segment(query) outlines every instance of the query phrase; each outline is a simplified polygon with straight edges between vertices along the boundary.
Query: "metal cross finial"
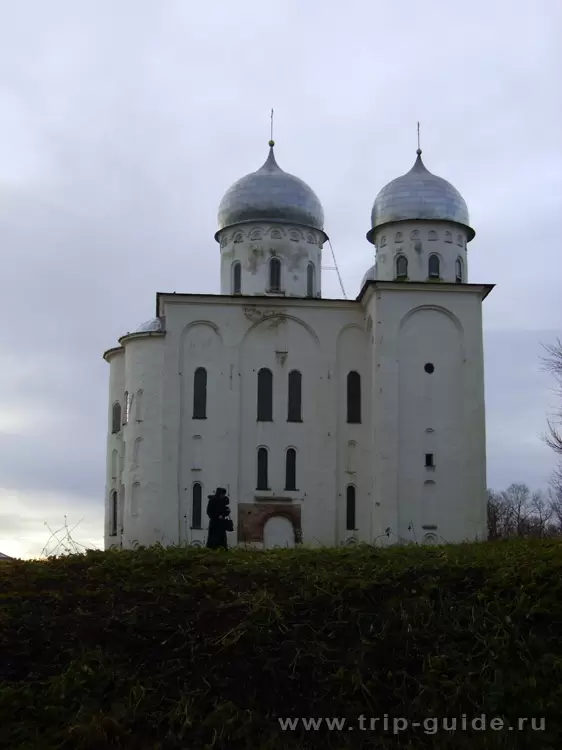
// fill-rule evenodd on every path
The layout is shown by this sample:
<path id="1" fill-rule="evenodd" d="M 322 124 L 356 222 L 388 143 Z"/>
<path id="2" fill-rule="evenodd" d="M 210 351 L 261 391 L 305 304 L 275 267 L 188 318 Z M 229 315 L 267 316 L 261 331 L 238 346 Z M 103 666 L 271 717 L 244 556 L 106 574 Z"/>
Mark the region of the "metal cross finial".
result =
<path id="1" fill-rule="evenodd" d="M 271 121 L 270 136 L 270 140 L 273 141 L 273 121 L 274 111 L 272 107 L 271 111 L 271 115 L 270 117 Z"/>
<path id="2" fill-rule="evenodd" d="M 418 144 L 417 153 L 419 155 L 422 153 L 420 145 L 420 124 L 418 120 L 417 125 L 417 140 Z"/>

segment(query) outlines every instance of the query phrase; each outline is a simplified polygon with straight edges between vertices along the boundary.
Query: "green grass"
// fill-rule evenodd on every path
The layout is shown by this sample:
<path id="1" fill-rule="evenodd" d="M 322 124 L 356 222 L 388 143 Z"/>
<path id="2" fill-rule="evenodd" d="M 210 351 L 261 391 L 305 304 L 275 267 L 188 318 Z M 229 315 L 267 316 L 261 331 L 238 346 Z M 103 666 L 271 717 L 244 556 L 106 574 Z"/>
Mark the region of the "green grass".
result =
<path id="1" fill-rule="evenodd" d="M 515 541 L 433 547 L 278 550 L 269 552 L 188 550 L 155 548 L 118 552 L 94 552 L 46 561 L 7 562 L 0 565 L 0 747 L 15 750 L 135 748 L 206 750 L 333 748 L 557 748 L 562 729 L 562 543 L 555 541 Z M 483 713 L 516 725 L 518 717 L 545 717 L 546 731 L 492 731 L 425 734 L 422 728 L 398 734 L 358 730 L 357 717 L 399 717 L 418 722 L 427 717 L 476 717 Z M 355 730 L 281 731 L 278 717 L 346 717 Z"/>

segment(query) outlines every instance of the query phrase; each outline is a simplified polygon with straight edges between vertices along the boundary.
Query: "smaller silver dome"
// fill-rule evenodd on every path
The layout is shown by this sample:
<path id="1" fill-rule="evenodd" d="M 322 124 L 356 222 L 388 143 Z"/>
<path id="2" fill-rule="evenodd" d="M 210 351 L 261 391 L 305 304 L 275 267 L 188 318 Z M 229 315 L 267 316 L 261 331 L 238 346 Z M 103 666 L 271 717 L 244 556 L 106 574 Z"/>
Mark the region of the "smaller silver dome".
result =
<path id="1" fill-rule="evenodd" d="M 375 280 L 376 278 L 375 271 L 376 273 L 376 266 L 374 265 L 364 274 L 360 287 L 360 291 L 362 290 L 366 282 L 371 280 Z"/>
<path id="2" fill-rule="evenodd" d="M 159 332 L 163 331 L 163 327 L 161 319 L 157 317 L 140 325 L 133 333 L 155 332 Z"/>
<path id="3" fill-rule="evenodd" d="M 270 150 L 267 160 L 260 169 L 243 177 L 233 184 L 225 194 L 220 204 L 218 212 L 218 223 L 219 231 L 229 226 L 256 221 L 292 223 L 324 231 L 324 213 L 320 201 L 312 189 L 301 179 L 282 170 L 276 162 L 273 150 L 274 141 L 270 141 Z"/>
<path id="4" fill-rule="evenodd" d="M 467 205 L 458 191 L 446 180 L 430 173 L 426 168 L 421 158 L 422 151 L 418 149 L 416 162 L 409 172 L 391 181 L 380 191 L 374 203 L 371 216 L 371 229 L 367 235 L 367 239 L 374 244 L 374 233 L 377 228 L 388 223 L 409 220 L 434 220 L 454 222 L 464 226 L 468 231 L 468 241 L 472 240 L 476 234 L 470 226 Z"/>

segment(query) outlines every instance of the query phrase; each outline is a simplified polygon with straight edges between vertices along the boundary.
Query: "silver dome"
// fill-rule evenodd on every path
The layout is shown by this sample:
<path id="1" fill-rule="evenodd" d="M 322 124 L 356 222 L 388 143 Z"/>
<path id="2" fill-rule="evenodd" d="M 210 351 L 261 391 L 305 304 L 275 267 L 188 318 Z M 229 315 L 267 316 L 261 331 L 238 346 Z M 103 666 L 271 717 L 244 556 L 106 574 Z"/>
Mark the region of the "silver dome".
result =
<path id="1" fill-rule="evenodd" d="M 163 327 L 161 319 L 157 317 L 140 325 L 133 333 L 155 332 L 159 332 L 163 331 Z"/>
<path id="2" fill-rule="evenodd" d="M 276 162 L 273 150 L 274 141 L 270 141 L 270 150 L 267 160 L 260 169 L 243 177 L 231 186 L 222 199 L 218 212 L 218 221 L 219 231 L 232 225 L 257 221 L 292 223 L 324 231 L 324 213 L 319 199 L 310 187 L 299 178 L 283 171 Z"/>
<path id="3" fill-rule="evenodd" d="M 362 281 L 361 280 L 360 291 L 361 291 L 367 281 L 374 280 L 376 279 L 376 266 L 374 265 L 370 267 L 364 275 Z"/>
<path id="4" fill-rule="evenodd" d="M 470 226 L 467 205 L 458 191 L 446 180 L 430 173 L 426 168 L 421 158 L 421 150 L 418 149 L 416 162 L 410 171 L 387 184 L 379 193 L 374 203 L 371 216 L 371 229 L 367 235 L 367 239 L 374 244 L 374 233 L 377 228 L 388 223 L 414 219 L 451 221 L 467 227 L 469 242 L 476 234 Z"/>

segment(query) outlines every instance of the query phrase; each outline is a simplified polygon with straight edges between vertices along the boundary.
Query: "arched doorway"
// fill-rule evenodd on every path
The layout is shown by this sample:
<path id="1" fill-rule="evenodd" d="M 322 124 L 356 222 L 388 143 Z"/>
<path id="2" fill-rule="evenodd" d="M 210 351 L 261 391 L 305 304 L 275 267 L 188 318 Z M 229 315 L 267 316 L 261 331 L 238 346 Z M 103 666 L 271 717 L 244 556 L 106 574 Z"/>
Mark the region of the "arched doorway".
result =
<path id="1" fill-rule="evenodd" d="M 268 549 L 276 547 L 295 547 L 295 536 L 292 523 L 285 516 L 273 516 L 268 518 L 264 525 L 263 536 L 264 548 Z"/>

